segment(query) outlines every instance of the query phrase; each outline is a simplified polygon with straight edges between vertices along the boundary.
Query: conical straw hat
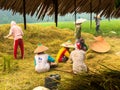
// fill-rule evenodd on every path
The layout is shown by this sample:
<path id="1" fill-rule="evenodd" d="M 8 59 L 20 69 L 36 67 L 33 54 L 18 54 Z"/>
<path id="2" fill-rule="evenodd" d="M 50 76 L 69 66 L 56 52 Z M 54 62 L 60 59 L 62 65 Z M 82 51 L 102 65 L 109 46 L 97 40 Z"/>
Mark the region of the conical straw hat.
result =
<path id="1" fill-rule="evenodd" d="M 70 40 L 68 40 L 68 41 L 61 44 L 61 46 L 69 48 L 74 48 L 74 46 Z"/>
<path id="2" fill-rule="evenodd" d="M 80 18 L 81 19 L 77 19 L 75 23 L 76 24 L 80 24 L 86 21 L 86 19 Z"/>
<path id="3" fill-rule="evenodd" d="M 99 37 L 95 37 L 93 38 L 97 41 L 103 41 L 105 40 L 101 37 L 103 36 L 97 36 Z"/>
<path id="4" fill-rule="evenodd" d="M 96 18 L 100 18 L 100 15 L 95 15 L 97 16 L 93 16 Z"/>
<path id="5" fill-rule="evenodd" d="M 34 53 L 38 53 L 43 52 L 49 49 L 48 48 L 48 47 L 45 46 L 41 44 L 38 44 L 38 46 L 34 51 Z"/>
<path id="6" fill-rule="evenodd" d="M 90 48 L 94 51 L 103 53 L 101 52 L 108 52 L 110 49 L 110 45 L 101 37 L 103 36 L 97 36 L 99 37 L 94 37 L 95 41 L 90 44 Z"/>

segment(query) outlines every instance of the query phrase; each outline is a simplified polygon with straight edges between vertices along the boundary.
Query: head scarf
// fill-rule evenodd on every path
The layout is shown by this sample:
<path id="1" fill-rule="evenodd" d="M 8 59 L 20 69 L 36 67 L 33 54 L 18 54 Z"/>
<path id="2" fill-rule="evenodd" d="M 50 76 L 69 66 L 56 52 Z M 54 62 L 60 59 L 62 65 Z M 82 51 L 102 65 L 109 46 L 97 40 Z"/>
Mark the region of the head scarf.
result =
<path id="1" fill-rule="evenodd" d="M 15 21 L 11 21 L 11 27 L 17 24 L 16 23 Z"/>

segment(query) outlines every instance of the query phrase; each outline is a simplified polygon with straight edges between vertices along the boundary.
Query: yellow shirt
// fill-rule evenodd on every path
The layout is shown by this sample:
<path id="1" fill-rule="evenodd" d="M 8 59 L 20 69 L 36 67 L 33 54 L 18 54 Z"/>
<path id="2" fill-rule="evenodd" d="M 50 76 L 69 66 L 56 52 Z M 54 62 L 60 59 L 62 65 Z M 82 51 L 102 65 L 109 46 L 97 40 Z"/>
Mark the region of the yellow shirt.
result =
<path id="1" fill-rule="evenodd" d="M 58 53 L 56 58 L 56 62 L 62 62 L 62 57 L 65 56 L 68 58 L 69 58 L 70 54 L 68 50 L 64 47 L 60 49 Z"/>

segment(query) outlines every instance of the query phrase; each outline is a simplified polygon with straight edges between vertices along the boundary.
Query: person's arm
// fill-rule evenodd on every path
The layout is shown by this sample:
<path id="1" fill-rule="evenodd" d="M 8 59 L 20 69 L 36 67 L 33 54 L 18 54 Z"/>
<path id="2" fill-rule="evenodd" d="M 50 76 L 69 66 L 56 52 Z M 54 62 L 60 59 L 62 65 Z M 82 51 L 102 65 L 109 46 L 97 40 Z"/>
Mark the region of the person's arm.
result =
<path id="1" fill-rule="evenodd" d="M 88 50 L 88 48 L 86 44 L 84 42 L 83 46 L 83 50 L 86 51 Z"/>
<path id="2" fill-rule="evenodd" d="M 50 62 L 54 62 L 56 60 L 54 58 L 49 55 L 48 58 L 49 63 Z"/>
<path id="3" fill-rule="evenodd" d="M 68 59 L 70 55 L 70 54 L 67 50 L 65 53 L 65 55 Z"/>
<path id="4" fill-rule="evenodd" d="M 12 36 L 12 29 L 10 29 L 9 34 L 5 36 L 4 37 L 4 38 L 8 38 L 8 37 Z"/>
<path id="5" fill-rule="evenodd" d="M 73 62 L 72 57 L 72 53 L 71 51 L 69 58 L 70 64 L 74 63 Z"/>
<path id="6" fill-rule="evenodd" d="M 36 67 L 36 59 L 34 57 L 34 64 Z"/>

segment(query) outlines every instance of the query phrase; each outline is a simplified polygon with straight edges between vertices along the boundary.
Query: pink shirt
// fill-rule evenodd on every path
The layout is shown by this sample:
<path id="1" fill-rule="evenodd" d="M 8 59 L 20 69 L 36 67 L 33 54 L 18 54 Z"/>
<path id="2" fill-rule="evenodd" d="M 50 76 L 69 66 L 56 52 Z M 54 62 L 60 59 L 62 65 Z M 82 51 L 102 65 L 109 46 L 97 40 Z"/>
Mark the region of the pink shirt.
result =
<path id="1" fill-rule="evenodd" d="M 14 40 L 21 39 L 22 39 L 23 33 L 22 29 L 14 22 L 12 20 L 11 25 L 11 26 L 10 30 L 9 35 L 13 35 Z"/>

